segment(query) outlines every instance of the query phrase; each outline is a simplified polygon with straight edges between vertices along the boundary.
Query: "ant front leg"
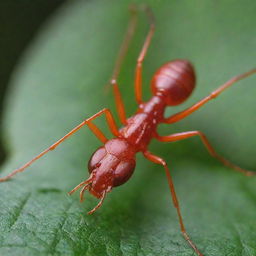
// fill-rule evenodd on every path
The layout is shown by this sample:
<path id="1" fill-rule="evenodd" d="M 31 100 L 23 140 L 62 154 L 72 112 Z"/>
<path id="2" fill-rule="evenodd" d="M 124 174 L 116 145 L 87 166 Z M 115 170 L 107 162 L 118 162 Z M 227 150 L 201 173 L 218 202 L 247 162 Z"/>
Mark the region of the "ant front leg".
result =
<path id="1" fill-rule="evenodd" d="M 20 172 L 22 172 L 33 163 L 40 158 L 49 152 L 53 150 L 69 137 L 74 134 L 81 128 L 86 125 L 87 125 L 94 134 L 102 143 L 106 143 L 108 140 L 105 136 L 96 125 L 93 124 L 92 121 L 101 115 L 104 114 L 106 115 L 106 119 L 109 127 L 111 131 L 114 136 L 119 136 L 119 132 L 112 114 L 110 110 L 106 108 L 103 109 L 91 117 L 85 120 L 77 126 L 56 142 L 36 156 L 31 160 L 25 164 L 21 167 L 15 170 L 8 175 L 2 178 L 0 178 L 0 182 L 3 182 L 9 179 L 15 175 Z"/>
<path id="2" fill-rule="evenodd" d="M 131 16 L 127 31 L 126 33 L 117 58 L 116 61 L 114 68 L 113 74 L 110 82 L 113 87 L 113 89 L 115 100 L 117 110 L 119 118 L 120 119 L 122 124 L 125 125 L 127 124 L 126 117 L 125 109 L 120 90 L 119 89 L 117 82 L 117 78 L 120 72 L 121 66 L 125 56 L 126 56 L 132 37 L 133 37 L 137 22 L 137 12 L 136 8 L 133 7 L 135 6 L 131 6 L 130 10 L 131 12 Z"/>
<path id="3" fill-rule="evenodd" d="M 155 30 L 155 19 L 151 9 L 147 6 L 144 6 L 144 9 L 148 17 L 150 24 L 150 28 L 138 58 L 137 60 L 137 64 L 135 74 L 135 95 L 137 103 L 140 104 L 142 103 L 142 68 L 143 62 L 149 46 L 151 42 L 151 40 Z"/>
<path id="4" fill-rule="evenodd" d="M 240 167 L 230 162 L 218 154 L 217 154 L 215 150 L 210 143 L 206 136 L 202 132 L 198 131 L 187 131 L 189 132 L 185 132 L 172 134 L 168 136 L 163 136 L 155 135 L 156 139 L 162 142 L 173 142 L 185 139 L 196 136 L 199 136 L 210 154 L 215 158 L 219 160 L 220 162 L 236 171 L 237 171 L 247 176 L 252 176 L 256 174 L 256 172 L 254 172 L 243 169 Z"/>
<path id="5" fill-rule="evenodd" d="M 126 34 L 119 52 L 114 68 L 113 74 L 111 80 L 111 85 L 113 86 L 113 90 L 115 99 L 116 106 L 119 118 L 124 126 L 127 124 L 126 118 L 126 114 L 124 105 L 119 87 L 118 88 L 117 78 L 120 72 L 121 66 L 130 44 L 130 42 L 134 34 L 135 29 L 137 22 L 137 14 L 138 8 L 135 4 L 130 6 L 131 13 L 131 17 Z M 142 64 L 151 41 L 154 32 L 155 26 L 154 16 L 151 10 L 148 6 L 143 5 L 140 9 L 143 9 L 146 13 L 148 17 L 150 24 L 150 29 L 148 33 L 144 43 L 141 51 L 137 60 L 137 64 L 135 74 L 135 95 L 137 103 L 140 104 L 142 103 Z"/>
<path id="6" fill-rule="evenodd" d="M 162 165 L 164 167 L 168 183 L 172 198 L 174 206 L 176 208 L 180 226 L 181 231 L 184 237 L 197 254 L 199 256 L 203 256 L 203 254 L 198 250 L 196 246 L 192 241 L 186 231 L 181 214 L 180 208 L 177 196 L 175 190 L 170 171 L 168 167 L 166 162 L 161 158 L 155 155 L 154 155 L 148 151 L 143 152 L 143 153 L 145 157 L 146 158 L 152 162 L 158 164 Z"/>

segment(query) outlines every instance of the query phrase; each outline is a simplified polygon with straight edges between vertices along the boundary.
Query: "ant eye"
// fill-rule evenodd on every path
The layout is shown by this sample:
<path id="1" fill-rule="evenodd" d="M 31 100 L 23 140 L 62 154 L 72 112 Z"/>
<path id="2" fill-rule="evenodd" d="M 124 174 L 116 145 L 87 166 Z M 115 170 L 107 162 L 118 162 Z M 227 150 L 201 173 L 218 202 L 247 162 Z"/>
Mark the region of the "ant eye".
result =
<path id="1" fill-rule="evenodd" d="M 136 163 L 134 159 L 130 159 L 132 160 L 124 161 L 120 162 L 118 166 L 116 167 L 115 171 L 114 182 L 114 186 L 118 186 L 121 185 L 127 181 L 131 176 L 132 175 L 135 168 Z"/>
<path id="2" fill-rule="evenodd" d="M 100 166 L 100 161 L 103 159 L 107 152 L 106 151 L 104 147 L 102 147 L 100 148 L 94 152 L 90 159 L 88 163 L 88 168 L 90 174 L 95 168 L 96 168 Z"/>

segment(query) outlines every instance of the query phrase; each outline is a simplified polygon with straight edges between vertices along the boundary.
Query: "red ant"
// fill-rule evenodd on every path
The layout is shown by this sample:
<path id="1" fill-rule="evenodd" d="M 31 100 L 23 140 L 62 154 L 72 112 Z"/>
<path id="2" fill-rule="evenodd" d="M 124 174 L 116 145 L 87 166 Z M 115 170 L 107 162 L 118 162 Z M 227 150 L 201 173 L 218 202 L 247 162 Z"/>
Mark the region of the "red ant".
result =
<path id="1" fill-rule="evenodd" d="M 165 160 L 155 155 L 147 150 L 148 145 L 152 138 L 156 139 L 163 142 L 172 142 L 189 138 L 195 136 L 199 136 L 211 155 L 216 158 L 225 165 L 247 176 L 255 175 L 255 173 L 241 168 L 235 165 L 216 153 L 205 135 L 199 131 L 191 131 L 162 136 L 158 135 L 156 129 L 159 123 L 171 124 L 179 121 L 191 114 L 209 101 L 215 98 L 222 92 L 236 82 L 256 72 L 256 68 L 232 78 L 209 95 L 185 110 L 166 118 L 164 116 L 164 111 L 167 106 L 173 106 L 178 105 L 185 101 L 191 94 L 195 86 L 195 75 L 193 67 L 189 61 L 180 59 L 169 62 L 161 66 L 154 75 L 151 82 L 151 87 L 153 95 L 151 99 L 147 102 L 142 102 L 142 65 L 153 35 L 155 28 L 155 23 L 153 13 L 149 7 L 143 6 L 149 20 L 150 28 L 137 61 L 135 76 L 135 96 L 139 107 L 135 115 L 127 119 L 123 102 L 117 82 L 119 71 L 135 29 L 137 18 L 137 8 L 131 7 L 132 14 L 126 35 L 118 56 L 111 81 L 113 88 L 118 115 L 123 125 L 122 129 L 118 129 L 110 109 L 105 108 L 81 123 L 59 140 L 21 167 L 15 170 L 8 175 L 0 179 L 0 182 L 6 181 L 19 172 L 23 171 L 34 162 L 50 151 L 54 149 L 65 140 L 85 125 L 87 125 L 94 134 L 104 145 L 96 150 L 89 161 L 88 166 L 90 177 L 86 180 L 82 182 L 69 192 L 70 195 L 82 187 L 80 194 L 80 200 L 82 203 L 85 190 L 87 190 L 94 196 L 101 199 L 97 206 L 87 213 L 93 214 L 102 204 L 106 195 L 114 187 L 124 184 L 132 176 L 136 163 L 135 154 L 141 151 L 145 157 L 152 162 L 163 166 L 166 174 L 174 206 L 177 211 L 181 232 L 190 245 L 199 256 L 203 255 L 197 248 L 188 235 L 184 226 L 179 205 L 171 175 L 169 169 Z M 100 130 L 92 121 L 103 114 L 105 114 L 108 125 L 115 138 L 108 140 Z"/>

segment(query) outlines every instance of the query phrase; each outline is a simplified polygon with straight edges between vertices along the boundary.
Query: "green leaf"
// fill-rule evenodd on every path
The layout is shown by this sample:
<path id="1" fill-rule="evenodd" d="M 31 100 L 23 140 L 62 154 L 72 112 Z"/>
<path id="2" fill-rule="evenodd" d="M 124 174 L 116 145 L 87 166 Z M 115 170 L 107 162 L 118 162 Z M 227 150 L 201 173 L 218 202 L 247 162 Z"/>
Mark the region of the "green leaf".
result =
<path id="1" fill-rule="evenodd" d="M 195 255 L 180 233 L 177 217 L 162 168 L 146 161 L 139 155 L 135 174 L 129 182 L 110 193 L 101 208 L 92 217 L 85 214 L 98 202 L 89 195 L 83 204 L 79 203 L 77 194 L 69 198 L 66 193 L 88 176 L 86 164 L 91 154 L 100 144 L 86 127 L 26 171 L 8 182 L 0 184 L 0 255 L 112 255 L 138 256 L 174 255 L 182 256 Z M 55 141 L 84 119 L 92 115 L 104 107 L 114 108 L 113 97 L 103 89 L 111 75 L 113 65 L 127 25 L 129 1 L 74 1 L 66 4 L 42 29 L 24 56 L 13 76 L 12 84 L 6 104 L 4 137 L 9 156 L 7 163 L 2 168 L 2 176 L 25 162 Z M 206 95 L 233 76 L 249 70 L 255 66 L 256 53 L 255 20 L 256 1 L 204 1 L 153 1 L 144 1 L 151 5 L 156 17 L 156 32 L 144 64 L 144 98 L 148 99 L 150 95 L 149 84 L 154 71 L 164 62 L 177 58 L 185 58 L 192 61 L 197 71 L 197 87 L 191 98 L 181 106 L 167 109 L 166 116 L 183 109 Z M 252 256 L 256 254 L 256 223 L 255 219 L 256 203 L 255 178 L 245 177 L 228 169 L 210 157 L 198 138 L 173 144 L 151 143 L 150 150 L 166 159 L 171 168 L 186 228 L 192 239 L 204 255 Z M 251 77 L 238 83 L 214 101 L 179 123 L 169 126 L 159 127 L 162 134 L 191 130 L 200 130 L 206 133 L 216 150 L 224 156 L 246 168 L 256 168 L 255 110 L 256 78 Z M 133 92 L 133 77 L 136 60 L 148 27 L 145 15 L 141 12 L 137 32 L 125 61 L 119 81 L 129 116 L 136 110 Z M 110 136 L 104 118 L 96 122 Z"/>

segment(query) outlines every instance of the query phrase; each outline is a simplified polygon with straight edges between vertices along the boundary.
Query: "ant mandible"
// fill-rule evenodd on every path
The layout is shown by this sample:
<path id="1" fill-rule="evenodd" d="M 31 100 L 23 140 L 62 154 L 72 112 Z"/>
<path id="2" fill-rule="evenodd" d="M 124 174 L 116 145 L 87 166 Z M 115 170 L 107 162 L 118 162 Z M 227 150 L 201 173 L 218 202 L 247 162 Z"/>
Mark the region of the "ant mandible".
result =
<path id="1" fill-rule="evenodd" d="M 96 211 L 102 204 L 106 195 L 114 187 L 124 184 L 131 176 L 135 168 L 136 162 L 135 156 L 138 152 L 142 152 L 146 159 L 154 163 L 162 165 L 165 171 L 174 206 L 177 212 L 181 231 L 184 237 L 197 254 L 197 255 L 202 256 L 202 254 L 197 248 L 188 235 L 185 228 L 171 175 L 167 164 L 165 160 L 147 150 L 148 145 L 152 138 L 154 138 L 162 142 L 172 142 L 189 138 L 195 136 L 199 136 L 210 154 L 225 165 L 247 176 L 255 175 L 255 172 L 249 171 L 241 168 L 235 165 L 216 153 L 205 135 L 199 131 L 191 131 L 173 134 L 166 136 L 160 136 L 156 130 L 158 124 L 162 123 L 171 124 L 179 121 L 191 114 L 209 101 L 215 98 L 226 89 L 238 81 L 256 72 L 256 68 L 232 78 L 203 99 L 186 109 L 167 118 L 164 117 L 164 111 L 167 106 L 173 106 L 178 105 L 185 101 L 191 94 L 195 86 L 195 74 L 192 64 L 186 60 L 179 59 L 166 63 L 159 68 L 154 75 L 151 82 L 151 86 L 153 97 L 147 102 L 143 102 L 142 97 L 142 65 L 153 35 L 155 28 L 154 16 L 150 8 L 146 6 L 141 6 L 148 18 L 150 24 L 150 28 L 138 58 L 135 74 L 135 96 L 139 107 L 136 114 L 127 119 L 124 105 L 117 82 L 117 78 L 119 74 L 121 65 L 125 56 L 130 42 L 133 36 L 137 21 L 137 15 L 138 7 L 132 5 L 131 10 L 131 17 L 126 35 L 118 56 L 116 62 L 111 82 L 113 89 L 118 115 L 123 125 L 122 129 L 118 129 L 112 114 L 108 108 L 103 109 L 91 117 L 85 120 L 59 140 L 21 167 L 15 170 L 8 175 L 0 179 L 0 182 L 6 181 L 16 174 L 23 171 L 34 162 L 50 151 L 53 150 L 65 140 L 84 126 L 87 125 L 94 134 L 104 145 L 96 150 L 89 161 L 88 168 L 90 175 L 88 179 L 82 182 L 68 193 L 71 194 L 82 187 L 80 194 L 80 200 L 82 203 L 85 190 L 87 190 L 94 196 L 100 199 L 99 204 L 87 213 L 91 214 Z M 101 131 L 92 121 L 103 114 L 105 114 L 108 125 L 115 138 L 108 140 Z"/>

